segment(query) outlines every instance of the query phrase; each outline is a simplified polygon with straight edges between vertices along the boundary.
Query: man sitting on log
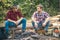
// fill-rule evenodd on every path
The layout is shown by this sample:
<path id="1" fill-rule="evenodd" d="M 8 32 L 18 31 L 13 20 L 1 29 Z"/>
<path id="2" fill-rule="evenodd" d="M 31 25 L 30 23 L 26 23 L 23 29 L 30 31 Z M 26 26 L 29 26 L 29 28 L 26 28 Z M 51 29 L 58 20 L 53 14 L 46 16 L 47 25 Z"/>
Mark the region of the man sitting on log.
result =
<path id="1" fill-rule="evenodd" d="M 32 24 L 35 30 L 36 31 L 42 27 L 43 27 L 46 32 L 48 31 L 49 23 L 50 23 L 49 19 L 50 17 L 48 13 L 44 11 L 43 10 L 43 5 L 39 4 L 38 6 L 37 4 L 37 11 L 34 12 L 32 16 Z M 36 25 L 37 25 L 37 26 L 36 27 Z"/>
<path id="2" fill-rule="evenodd" d="M 7 35 L 9 31 L 9 27 L 14 27 L 19 25 L 22 24 L 22 31 L 23 33 L 26 29 L 26 18 L 23 17 L 21 12 L 22 11 L 18 10 L 17 6 L 14 5 L 14 7 L 13 5 L 7 13 L 5 24 L 6 33 Z M 19 16 L 20 19 L 18 19 Z"/>

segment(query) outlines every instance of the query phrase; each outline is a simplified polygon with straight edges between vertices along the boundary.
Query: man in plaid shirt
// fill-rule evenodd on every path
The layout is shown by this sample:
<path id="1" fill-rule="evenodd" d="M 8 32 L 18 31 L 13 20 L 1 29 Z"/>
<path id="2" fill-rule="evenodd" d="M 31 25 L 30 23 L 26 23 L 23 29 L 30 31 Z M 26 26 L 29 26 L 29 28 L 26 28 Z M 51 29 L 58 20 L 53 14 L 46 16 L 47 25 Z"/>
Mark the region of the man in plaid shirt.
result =
<path id="1" fill-rule="evenodd" d="M 32 16 L 32 24 L 35 29 L 35 31 L 39 29 L 38 28 L 44 27 L 44 29 L 47 33 L 49 25 L 49 22 L 50 24 L 49 17 L 50 17 L 48 13 L 44 11 L 43 12 L 43 7 L 40 3 L 40 5 L 37 5 L 37 11 L 34 12 Z M 37 23 L 37 28 L 36 26 Z"/>

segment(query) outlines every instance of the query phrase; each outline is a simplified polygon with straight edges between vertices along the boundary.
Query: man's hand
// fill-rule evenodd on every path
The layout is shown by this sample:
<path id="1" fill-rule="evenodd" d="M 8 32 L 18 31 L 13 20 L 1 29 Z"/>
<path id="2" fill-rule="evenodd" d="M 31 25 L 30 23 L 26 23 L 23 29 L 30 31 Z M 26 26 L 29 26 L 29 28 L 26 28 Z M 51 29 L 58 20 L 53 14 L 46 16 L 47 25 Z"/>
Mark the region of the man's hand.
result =
<path id="1" fill-rule="evenodd" d="M 18 25 L 18 22 L 16 21 L 14 21 L 10 19 L 7 20 L 14 23 L 17 25 Z"/>
<path id="2" fill-rule="evenodd" d="M 39 21 L 34 21 L 37 23 L 39 23 Z"/>
<path id="3" fill-rule="evenodd" d="M 50 17 L 46 18 L 46 19 L 42 26 L 45 27 L 47 22 L 48 22 Z"/>
<path id="4" fill-rule="evenodd" d="M 18 25 L 20 22 L 23 18 L 22 16 L 18 21 L 16 21 Z"/>
<path id="5" fill-rule="evenodd" d="M 46 23 L 43 23 L 42 26 L 45 27 L 46 25 Z"/>
<path id="6" fill-rule="evenodd" d="M 13 22 L 17 25 L 18 25 L 18 22 L 17 21 Z"/>

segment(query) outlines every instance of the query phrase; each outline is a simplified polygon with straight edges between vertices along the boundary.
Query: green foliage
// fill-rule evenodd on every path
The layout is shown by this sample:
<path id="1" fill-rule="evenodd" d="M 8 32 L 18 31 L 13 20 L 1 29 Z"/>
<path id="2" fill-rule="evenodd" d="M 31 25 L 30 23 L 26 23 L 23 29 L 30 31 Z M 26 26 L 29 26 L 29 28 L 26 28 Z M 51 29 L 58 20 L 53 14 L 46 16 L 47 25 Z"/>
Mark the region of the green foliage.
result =
<path id="1" fill-rule="evenodd" d="M 21 7 L 19 7 L 22 11 L 22 13 L 25 17 L 29 19 L 29 17 L 30 19 L 34 11 L 36 11 L 36 7 L 38 4 L 42 4 L 44 6 L 44 10 L 48 12 L 51 16 L 57 15 L 57 13 L 58 9 L 57 11 L 58 5 L 58 0 L 3 0 L 5 1 L 1 1 L 0 4 L 0 21 L 4 19 L 1 19 L 4 17 L 7 10 L 10 6 L 15 5 L 19 5 Z"/>

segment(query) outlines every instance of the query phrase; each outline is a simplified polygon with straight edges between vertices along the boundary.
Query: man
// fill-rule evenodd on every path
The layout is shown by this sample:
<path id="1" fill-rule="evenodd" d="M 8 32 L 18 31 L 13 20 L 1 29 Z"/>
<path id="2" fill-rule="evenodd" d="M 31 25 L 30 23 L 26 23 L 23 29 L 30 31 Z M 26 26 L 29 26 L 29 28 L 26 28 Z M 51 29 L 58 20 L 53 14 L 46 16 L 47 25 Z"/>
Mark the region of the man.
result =
<path id="1" fill-rule="evenodd" d="M 5 25 L 6 33 L 8 33 L 9 29 L 9 27 L 15 27 L 17 24 L 17 26 L 21 24 L 22 24 L 22 31 L 23 33 L 26 29 L 26 20 L 22 15 L 22 13 L 18 10 L 17 6 L 13 6 L 7 13 L 6 22 L 5 20 Z M 20 19 L 18 21 L 18 16 Z"/>
<path id="2" fill-rule="evenodd" d="M 49 14 L 47 12 L 43 11 L 43 7 L 40 3 L 40 5 L 37 5 L 37 11 L 33 13 L 32 18 L 32 24 L 35 29 L 36 32 L 38 29 L 39 27 L 40 30 L 41 27 L 44 27 L 44 29 L 47 33 L 49 25 Z M 38 27 L 37 29 L 36 25 L 37 27 L 38 25 Z"/>

